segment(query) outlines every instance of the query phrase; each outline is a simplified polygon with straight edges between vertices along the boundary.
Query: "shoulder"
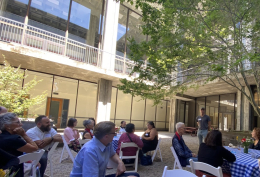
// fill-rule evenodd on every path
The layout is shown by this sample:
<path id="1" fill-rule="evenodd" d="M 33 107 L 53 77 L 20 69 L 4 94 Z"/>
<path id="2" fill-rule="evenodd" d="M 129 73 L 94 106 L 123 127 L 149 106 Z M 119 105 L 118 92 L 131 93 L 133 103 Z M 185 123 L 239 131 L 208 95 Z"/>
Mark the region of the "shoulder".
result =
<path id="1" fill-rule="evenodd" d="M 57 133 L 57 131 L 55 129 L 51 128 L 52 129 L 48 132 L 52 135 L 58 134 Z"/>
<path id="2" fill-rule="evenodd" d="M 32 128 L 30 128 L 29 131 L 28 129 L 26 133 L 37 133 L 38 132 L 38 128 L 36 126 Z"/>

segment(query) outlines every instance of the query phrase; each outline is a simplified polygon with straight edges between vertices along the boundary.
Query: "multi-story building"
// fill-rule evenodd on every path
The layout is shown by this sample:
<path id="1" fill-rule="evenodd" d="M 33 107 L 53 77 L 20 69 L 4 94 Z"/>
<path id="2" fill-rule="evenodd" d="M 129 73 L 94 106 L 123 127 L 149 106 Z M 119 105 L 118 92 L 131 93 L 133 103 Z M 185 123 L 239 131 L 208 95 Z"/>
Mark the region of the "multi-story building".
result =
<path id="1" fill-rule="evenodd" d="M 137 75 L 127 76 L 131 71 L 132 62 L 127 59 L 130 51 L 128 47 L 127 38 L 132 37 L 138 42 L 149 39 L 140 32 L 142 21 L 141 11 L 128 4 L 121 4 L 113 0 L 0 0 L 0 52 L 13 67 L 21 65 L 21 69 L 29 75 L 21 83 L 21 87 L 36 76 L 37 80 L 43 80 L 29 93 L 32 97 L 45 91 L 47 95 L 46 99 L 41 106 L 33 107 L 28 111 L 28 117 L 45 114 L 52 118 L 58 128 L 64 128 L 69 117 L 74 117 L 78 118 L 78 127 L 83 127 L 82 121 L 93 116 L 97 121 L 110 120 L 119 125 L 122 120 L 134 123 L 137 129 L 143 129 L 146 125 L 145 121 L 154 121 L 158 130 L 165 130 L 174 131 L 174 124 L 178 121 L 183 121 L 188 126 L 195 126 L 195 118 L 199 113 L 199 107 L 205 107 L 208 115 L 211 117 L 213 126 L 225 130 L 231 129 L 246 130 L 260 123 L 255 121 L 250 111 L 249 102 L 235 89 L 229 87 L 223 83 L 217 82 L 209 84 L 196 90 L 188 90 L 184 96 L 176 96 L 161 101 L 161 105 L 153 106 L 152 100 L 143 100 L 139 97 L 133 97 L 117 89 L 121 78 L 131 79 Z M 1 65 L 4 59 L 1 54 Z"/>

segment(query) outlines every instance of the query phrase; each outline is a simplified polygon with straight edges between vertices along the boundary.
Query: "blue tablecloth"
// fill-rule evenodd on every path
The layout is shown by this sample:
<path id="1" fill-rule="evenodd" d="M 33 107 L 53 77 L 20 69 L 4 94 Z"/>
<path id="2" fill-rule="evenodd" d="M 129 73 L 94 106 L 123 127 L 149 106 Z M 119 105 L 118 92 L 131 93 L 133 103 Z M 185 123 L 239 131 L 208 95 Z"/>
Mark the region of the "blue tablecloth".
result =
<path id="1" fill-rule="evenodd" d="M 240 151 L 242 151 L 242 152 L 239 153 L 237 149 L 231 148 L 225 146 L 225 148 L 232 152 L 236 157 L 236 161 L 232 163 L 230 163 L 225 160 L 222 166 L 223 171 L 231 173 L 232 177 L 258 177 L 260 176 L 260 172 L 258 163 L 258 159 L 252 158 L 252 153 L 254 153 L 256 157 L 256 158 L 260 157 L 260 152 L 259 150 L 255 150 L 249 149 L 249 154 L 241 153 L 243 152 L 243 147 Z"/>
<path id="2" fill-rule="evenodd" d="M 118 148 L 118 143 L 119 137 L 114 137 L 112 143 L 114 151 L 116 152 L 117 146 Z"/>

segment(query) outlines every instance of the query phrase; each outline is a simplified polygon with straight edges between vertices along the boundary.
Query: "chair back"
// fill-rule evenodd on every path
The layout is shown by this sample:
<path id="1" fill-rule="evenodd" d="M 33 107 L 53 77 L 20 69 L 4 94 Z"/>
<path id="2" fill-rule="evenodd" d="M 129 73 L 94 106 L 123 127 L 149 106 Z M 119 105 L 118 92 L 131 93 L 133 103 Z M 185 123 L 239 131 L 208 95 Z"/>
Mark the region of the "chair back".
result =
<path id="1" fill-rule="evenodd" d="M 32 163 L 32 165 L 37 165 L 42 156 L 45 151 L 46 150 L 41 149 L 37 151 L 32 153 L 28 153 L 20 156 L 18 158 L 20 162 L 19 162 L 20 164 L 23 163 L 30 161 L 34 161 Z"/>
<path id="2" fill-rule="evenodd" d="M 175 159 L 174 166 L 174 170 L 176 166 L 176 164 L 179 169 L 182 169 L 182 167 L 179 160 L 175 150 L 172 146 L 170 147 L 172 152 Z"/>
<path id="3" fill-rule="evenodd" d="M 175 176 L 177 177 L 181 176 L 186 177 L 197 177 L 196 175 L 188 171 L 180 169 L 169 170 L 168 171 L 167 166 L 165 166 L 164 169 L 162 177 L 171 177 Z"/>
<path id="4" fill-rule="evenodd" d="M 80 146 L 83 147 L 81 146 L 89 141 L 91 140 L 89 139 L 78 139 Z"/>
<path id="5" fill-rule="evenodd" d="M 152 157 L 152 161 L 153 161 L 159 149 L 159 151 L 161 160 L 162 162 L 161 150 L 160 149 L 160 145 L 162 138 L 159 138 L 158 143 Z"/>
<path id="6" fill-rule="evenodd" d="M 202 170 L 213 175 L 217 177 L 223 177 L 223 175 L 221 167 L 216 168 L 208 164 L 200 162 L 194 162 L 191 158 L 189 161 L 191 166 L 191 170 L 195 175 L 195 170 Z"/>
<path id="7" fill-rule="evenodd" d="M 80 135 L 80 139 L 83 139 L 83 134 L 85 133 L 81 132 L 79 133 Z"/>
<path id="8" fill-rule="evenodd" d="M 130 142 L 124 143 L 122 141 L 119 154 L 119 157 L 122 157 L 123 155 L 122 148 L 130 147 L 134 147 L 138 148 L 137 152 L 139 150 L 138 146 L 133 142 Z"/>
<path id="9" fill-rule="evenodd" d="M 51 159 L 51 157 L 53 154 L 55 150 L 59 143 L 60 142 L 55 142 L 52 147 L 48 153 L 48 159 Z"/>

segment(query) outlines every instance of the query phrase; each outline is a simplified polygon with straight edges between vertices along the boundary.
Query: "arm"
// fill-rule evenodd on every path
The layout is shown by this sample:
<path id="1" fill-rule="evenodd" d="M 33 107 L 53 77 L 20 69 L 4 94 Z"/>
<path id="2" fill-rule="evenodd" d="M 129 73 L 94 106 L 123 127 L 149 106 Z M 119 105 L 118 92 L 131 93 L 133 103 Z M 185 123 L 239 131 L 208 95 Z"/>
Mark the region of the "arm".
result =
<path id="1" fill-rule="evenodd" d="M 208 130 L 210 130 L 211 126 L 211 121 L 208 121 Z"/>
<path id="2" fill-rule="evenodd" d="M 197 122 L 197 126 L 199 127 L 199 122 Z"/>
<path id="3" fill-rule="evenodd" d="M 72 131 L 69 129 L 65 129 L 64 132 L 64 137 L 68 138 L 70 142 L 71 141 L 76 139 L 75 138 L 74 135 L 73 137 L 74 131 Z"/>
<path id="4" fill-rule="evenodd" d="M 140 149 L 144 146 L 142 140 L 137 136 L 136 135 L 134 141 Z"/>
<path id="5" fill-rule="evenodd" d="M 40 149 L 42 149 L 46 146 L 49 145 L 52 141 L 52 137 L 47 137 L 49 138 L 46 138 L 42 140 L 38 140 L 34 141 Z"/>
<path id="6" fill-rule="evenodd" d="M 94 153 L 96 152 L 91 150 L 89 151 L 86 150 L 84 153 L 84 158 L 82 166 L 82 177 L 99 177 L 99 164 L 97 155 Z M 75 162 L 78 163 L 80 162 Z"/>
<path id="7" fill-rule="evenodd" d="M 116 176 L 117 176 L 125 172 L 126 170 L 124 163 L 122 161 L 116 153 L 111 157 L 111 160 L 118 164 Z"/>
<path id="8" fill-rule="evenodd" d="M 172 145 L 178 155 L 182 157 L 187 158 L 192 157 L 192 153 L 188 152 L 185 152 L 185 151 L 182 147 L 180 143 L 179 144 L 178 140 L 174 139 L 172 143 Z"/>
<path id="9" fill-rule="evenodd" d="M 76 139 L 79 139 L 80 137 L 78 129 L 74 129 L 75 132 L 76 130 Z"/>
<path id="10" fill-rule="evenodd" d="M 90 134 L 88 132 L 84 134 L 84 138 L 87 139 L 92 139 Z"/>
<path id="11" fill-rule="evenodd" d="M 149 141 L 153 140 L 154 140 L 154 139 L 157 134 L 157 130 L 156 129 L 152 129 L 150 133 L 150 137 L 143 137 L 143 139 L 147 140 L 151 140 Z"/>
<path id="12" fill-rule="evenodd" d="M 236 161 L 236 158 L 234 154 L 233 154 L 228 150 L 223 147 L 221 147 L 222 149 L 222 154 L 223 158 L 227 160 L 228 162 L 232 162 Z"/>

